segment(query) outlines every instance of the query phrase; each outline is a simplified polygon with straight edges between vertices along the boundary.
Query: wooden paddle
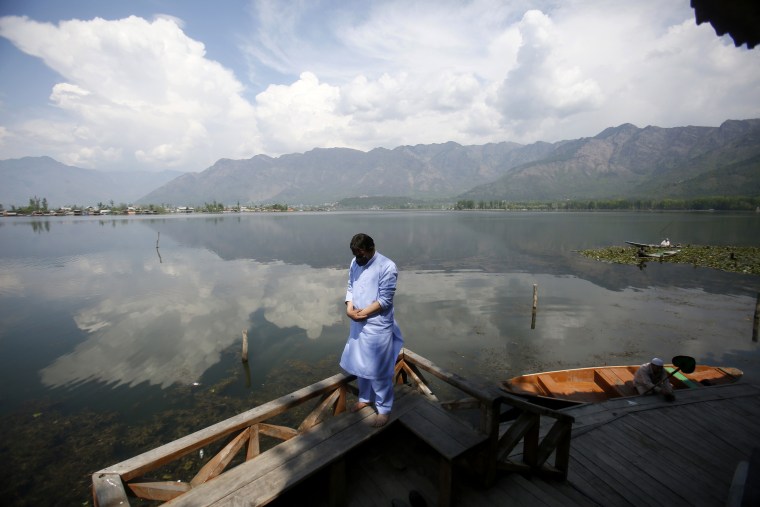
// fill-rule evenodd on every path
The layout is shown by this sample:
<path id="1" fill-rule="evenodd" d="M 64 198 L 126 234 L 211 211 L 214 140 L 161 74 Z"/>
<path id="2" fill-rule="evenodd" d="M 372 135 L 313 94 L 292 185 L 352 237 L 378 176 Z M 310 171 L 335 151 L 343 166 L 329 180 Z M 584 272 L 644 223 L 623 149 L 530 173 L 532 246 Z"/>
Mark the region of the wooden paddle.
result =
<path id="1" fill-rule="evenodd" d="M 663 382 L 669 380 L 673 376 L 680 371 L 688 374 L 694 372 L 696 365 L 696 361 L 693 357 L 687 356 L 676 356 L 672 358 L 672 364 L 677 367 L 664 378 L 659 381 L 643 394 L 648 394 Z"/>

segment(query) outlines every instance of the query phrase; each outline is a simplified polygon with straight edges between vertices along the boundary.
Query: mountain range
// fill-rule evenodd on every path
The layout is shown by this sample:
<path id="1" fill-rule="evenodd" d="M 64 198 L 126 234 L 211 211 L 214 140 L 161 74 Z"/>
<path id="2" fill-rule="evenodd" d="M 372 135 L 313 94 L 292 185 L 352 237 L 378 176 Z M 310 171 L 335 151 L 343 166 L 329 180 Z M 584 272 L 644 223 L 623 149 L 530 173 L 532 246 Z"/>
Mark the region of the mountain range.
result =
<path id="1" fill-rule="evenodd" d="M 149 204 L 198 205 L 215 201 L 227 204 L 322 204 L 359 196 L 405 197 L 418 200 L 490 200 L 531 201 L 634 198 L 687 198 L 709 196 L 760 196 L 760 119 L 728 120 L 718 127 L 637 127 L 629 123 L 605 129 L 596 136 L 550 143 L 540 142 L 525 145 L 509 142 L 465 146 L 452 142 L 436 144 L 374 149 L 368 152 L 344 148 L 318 148 L 302 154 L 289 154 L 274 158 L 261 154 L 245 160 L 222 159 L 200 173 L 108 173 L 66 166 L 46 157 L 0 161 L 0 203 L 25 204 L 32 195 L 46 197 L 50 202 L 83 203 L 108 200 Z"/>
<path id="2" fill-rule="evenodd" d="M 134 202 L 151 191 L 184 173 L 176 171 L 148 172 L 110 172 L 65 165 L 49 157 L 26 157 L 19 159 L 0 160 L 0 202 L 7 210 L 12 206 L 26 206 L 31 198 L 46 199 L 51 209 L 67 205 L 77 205 L 86 206 L 113 201 L 117 204 Z"/>

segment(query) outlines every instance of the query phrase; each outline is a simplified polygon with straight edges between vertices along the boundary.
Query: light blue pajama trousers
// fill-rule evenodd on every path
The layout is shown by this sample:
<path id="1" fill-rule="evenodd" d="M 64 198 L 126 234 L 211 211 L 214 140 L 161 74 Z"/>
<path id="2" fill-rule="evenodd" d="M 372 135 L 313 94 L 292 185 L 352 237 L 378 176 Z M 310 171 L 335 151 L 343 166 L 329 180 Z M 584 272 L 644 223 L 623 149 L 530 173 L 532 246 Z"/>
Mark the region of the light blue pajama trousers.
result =
<path id="1" fill-rule="evenodd" d="M 359 377 L 357 379 L 359 390 L 359 401 L 365 403 L 372 404 L 376 407 L 378 414 L 390 414 L 394 399 L 394 391 L 393 387 L 392 376 L 384 379 L 367 379 Z"/>

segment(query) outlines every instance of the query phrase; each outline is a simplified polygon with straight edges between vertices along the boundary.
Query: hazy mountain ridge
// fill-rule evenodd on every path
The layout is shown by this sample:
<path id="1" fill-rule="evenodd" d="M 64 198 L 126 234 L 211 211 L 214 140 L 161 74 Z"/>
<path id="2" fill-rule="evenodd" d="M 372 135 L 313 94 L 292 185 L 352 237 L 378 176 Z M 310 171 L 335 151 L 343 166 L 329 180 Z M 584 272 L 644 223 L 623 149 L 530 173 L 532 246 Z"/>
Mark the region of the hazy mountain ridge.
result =
<path id="1" fill-rule="evenodd" d="M 629 124 L 606 129 L 597 136 L 570 141 L 558 146 L 548 157 L 515 168 L 506 175 L 487 185 L 477 186 L 458 197 L 471 199 L 542 200 L 565 199 L 643 198 L 688 197 L 715 195 L 755 195 L 760 184 L 760 119 L 738 121 L 730 120 L 717 127 L 687 127 L 663 128 L 650 126 L 641 129 Z M 732 178 L 724 177 L 730 170 Z"/>
<path id="2" fill-rule="evenodd" d="M 132 202 L 159 186 L 175 178 L 182 173 L 175 171 L 149 172 L 108 172 L 65 165 L 49 157 L 26 157 L 19 159 L 0 160 L 0 204 L 9 209 L 12 205 L 26 206 L 30 198 L 47 199 L 50 208 L 68 205 L 78 205 L 82 206 L 95 205 L 99 202 L 108 203 L 113 200 L 115 204 Z"/>
<path id="3" fill-rule="evenodd" d="M 46 197 L 50 203 L 136 202 L 157 204 L 198 205 L 215 201 L 227 204 L 269 203 L 320 204 L 358 196 L 404 196 L 413 199 L 455 199 L 529 201 L 534 200 L 641 198 L 760 195 L 760 119 L 726 121 L 719 127 L 638 127 L 628 124 L 607 128 L 595 136 L 552 143 L 538 142 L 528 145 L 507 142 L 467 146 L 452 142 L 362 151 L 345 148 L 318 148 L 308 152 L 271 157 L 261 154 L 245 160 L 221 159 L 201 173 L 186 173 L 172 179 L 170 173 L 109 173 L 66 166 L 46 157 L 0 161 L 0 176 L 3 182 L 0 200 L 4 205 L 25 204 L 31 196 Z"/>
<path id="4" fill-rule="evenodd" d="M 141 199 L 142 202 L 202 202 L 215 200 L 222 202 L 280 202 L 314 204 L 337 201 L 343 198 L 364 195 L 406 196 L 423 199 L 448 198 L 467 190 L 474 185 L 494 181 L 513 166 L 539 159 L 550 151 L 553 145 L 546 143 L 538 143 L 528 146 L 507 142 L 473 146 L 463 146 L 453 142 L 440 144 L 404 146 L 393 149 L 378 148 L 367 152 L 344 148 L 318 148 L 305 153 L 284 155 L 276 159 L 260 155 L 247 160 L 221 160 L 205 171 L 170 182 Z"/>

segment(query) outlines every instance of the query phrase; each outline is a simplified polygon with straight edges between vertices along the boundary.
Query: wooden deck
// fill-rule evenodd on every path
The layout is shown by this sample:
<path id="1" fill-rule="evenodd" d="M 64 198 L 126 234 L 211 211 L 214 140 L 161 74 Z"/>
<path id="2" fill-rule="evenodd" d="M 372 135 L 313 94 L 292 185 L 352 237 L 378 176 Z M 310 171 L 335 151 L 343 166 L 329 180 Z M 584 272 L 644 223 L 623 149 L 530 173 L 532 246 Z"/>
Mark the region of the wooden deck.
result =
<path id="1" fill-rule="evenodd" d="M 409 350 L 403 348 L 397 360 L 394 376 L 397 398 L 389 423 L 381 428 L 373 428 L 373 410 L 368 407 L 356 413 L 346 413 L 347 393 L 356 391 L 353 376 L 338 374 L 169 443 L 94 473 L 92 477 L 94 504 L 98 507 L 127 506 L 132 498 L 189 506 L 262 506 L 276 501 L 316 475 L 324 481 L 308 499 L 307 504 L 318 504 L 318 491 L 326 492 L 330 505 L 348 505 L 354 500 L 349 490 L 353 484 L 348 475 L 354 471 L 346 457 L 396 427 L 409 433 L 408 441 L 425 444 L 435 455 L 435 502 L 442 506 L 452 505 L 455 485 L 460 478 L 459 469 L 478 476 L 480 484 L 493 484 L 499 468 L 564 479 L 568 470 L 572 416 L 535 405 L 490 386 L 478 386 L 453 373 L 447 372 Z M 313 409 L 296 428 L 278 417 L 310 402 Z M 426 375 L 442 386 L 442 392 L 455 393 L 461 397 L 442 403 L 429 387 Z M 515 418 L 500 434 L 500 419 L 506 405 Z M 203 448 L 214 449 L 205 459 L 195 460 L 192 456 Z M 280 441 L 272 447 L 262 448 L 261 435 Z M 409 452 L 401 450 L 398 454 L 409 458 Z M 518 447 L 521 455 L 510 455 Z M 469 411 L 468 417 L 457 416 L 465 411 Z"/>
<path id="2" fill-rule="evenodd" d="M 495 389 L 474 386 L 462 378 L 444 371 L 406 349 L 397 363 L 397 399 L 390 423 L 380 430 L 369 425 L 373 413 L 369 407 L 355 414 L 343 412 L 352 377 L 338 375 L 92 475 L 96 506 L 127 505 L 131 496 L 189 506 L 224 505 L 344 505 L 360 507 L 399 505 L 509 505 L 645 505 L 719 505 L 742 506 L 741 499 L 757 494 L 760 454 L 760 387 L 741 383 L 678 392 L 677 402 L 668 403 L 658 396 L 622 398 L 555 411 L 536 406 Z M 205 464 L 190 481 L 150 481 L 152 471 L 213 441 L 225 447 Z M 318 405 L 297 429 L 271 424 L 271 416 L 316 397 Z M 422 372 L 441 379 L 467 396 L 444 404 L 430 390 Z M 283 442 L 265 452 L 259 452 L 258 434 L 280 437 Z M 517 418 L 498 424 L 499 414 L 514 413 Z M 242 463 L 228 465 L 239 450 L 245 455 Z"/>
<path id="3" fill-rule="evenodd" d="M 566 409 L 575 419 L 571 447 L 568 481 L 545 480 L 540 477 L 514 473 L 500 473 L 494 485 L 484 489 L 474 478 L 463 475 L 454 487 L 453 505 L 470 506 L 528 505 L 551 506 L 738 506 L 760 505 L 760 424 L 760 386 L 739 383 L 690 391 L 679 391 L 677 402 L 669 403 L 656 396 L 627 398 Z M 388 506 L 393 498 L 402 499 L 409 505 L 408 495 L 413 489 L 421 494 L 430 506 L 436 505 L 437 499 L 430 472 L 436 455 L 424 446 L 417 444 L 405 452 L 398 441 L 410 446 L 403 432 L 390 441 L 380 441 L 374 446 L 368 446 L 362 455 L 356 455 L 348 505 L 357 507 Z M 746 469 L 750 468 L 744 480 L 736 472 Z"/>

